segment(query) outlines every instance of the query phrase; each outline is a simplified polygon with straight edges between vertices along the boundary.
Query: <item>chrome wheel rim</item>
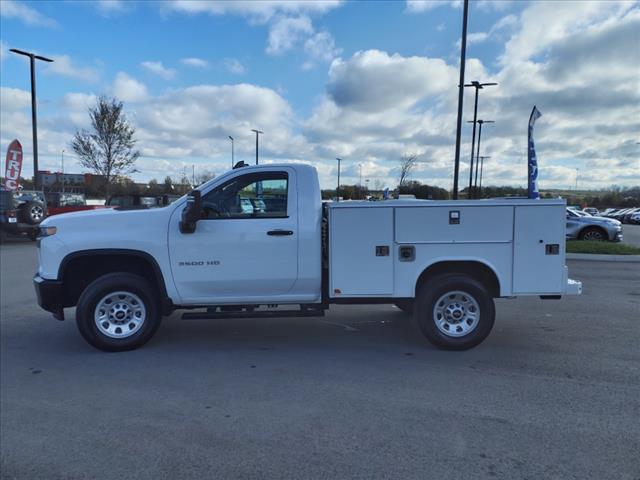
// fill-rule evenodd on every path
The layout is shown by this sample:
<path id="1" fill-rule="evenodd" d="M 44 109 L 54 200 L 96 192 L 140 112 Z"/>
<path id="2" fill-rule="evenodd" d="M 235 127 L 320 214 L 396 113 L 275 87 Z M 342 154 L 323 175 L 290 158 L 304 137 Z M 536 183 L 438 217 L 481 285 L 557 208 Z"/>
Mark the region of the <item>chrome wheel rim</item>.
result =
<path id="1" fill-rule="evenodd" d="M 120 339 L 130 337 L 140 330 L 145 321 L 146 315 L 146 309 L 140 297 L 133 293 L 124 291 L 117 291 L 105 295 L 97 304 L 94 313 L 94 320 L 97 327 L 100 332 L 108 337 Z"/>
<path id="2" fill-rule="evenodd" d="M 436 325 L 440 332 L 451 337 L 461 337 L 466 335 L 473 331 L 477 326 L 480 318 L 480 310 L 479 305 L 475 298 L 466 292 L 460 291 L 451 291 L 442 295 L 435 303 L 433 311 L 433 318 Z"/>
<path id="3" fill-rule="evenodd" d="M 31 217 L 34 221 L 41 220 L 43 216 L 44 212 L 42 207 L 38 206 L 33 206 L 30 211 Z"/>
<path id="4" fill-rule="evenodd" d="M 585 233 L 583 237 L 584 240 L 603 240 L 603 236 L 601 232 L 597 230 L 593 230 Z"/>

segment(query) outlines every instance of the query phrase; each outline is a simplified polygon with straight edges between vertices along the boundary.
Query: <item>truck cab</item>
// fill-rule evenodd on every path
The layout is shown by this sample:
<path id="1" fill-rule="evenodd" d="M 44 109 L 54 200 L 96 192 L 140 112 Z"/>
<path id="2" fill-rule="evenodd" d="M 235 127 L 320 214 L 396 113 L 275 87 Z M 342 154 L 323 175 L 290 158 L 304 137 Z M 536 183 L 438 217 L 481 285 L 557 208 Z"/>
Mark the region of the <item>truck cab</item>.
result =
<path id="1" fill-rule="evenodd" d="M 389 303 L 413 314 L 424 335 L 438 347 L 459 350 L 476 346 L 490 333 L 495 317 L 494 298 L 533 294 L 549 299 L 580 292 L 581 284 L 569 279 L 565 263 L 565 203 L 559 200 L 437 201 L 404 200 L 322 203 L 317 172 L 311 165 L 291 163 L 240 167 L 216 178 L 165 207 L 143 210 L 105 210 L 56 216 L 41 223 L 39 243 L 39 270 L 34 280 L 40 305 L 62 320 L 65 308 L 76 307 L 76 322 L 86 341 L 103 350 L 126 350 L 139 347 L 151 338 L 164 315 L 185 308 L 184 318 L 322 316 L 332 303 Z"/>

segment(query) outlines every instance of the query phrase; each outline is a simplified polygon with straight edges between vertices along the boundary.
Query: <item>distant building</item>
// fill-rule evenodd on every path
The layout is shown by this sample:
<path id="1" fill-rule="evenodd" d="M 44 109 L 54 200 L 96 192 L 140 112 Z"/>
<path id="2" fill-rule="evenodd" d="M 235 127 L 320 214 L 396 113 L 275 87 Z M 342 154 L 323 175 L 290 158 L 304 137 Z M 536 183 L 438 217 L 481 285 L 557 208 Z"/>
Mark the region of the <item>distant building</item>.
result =
<path id="1" fill-rule="evenodd" d="M 38 171 L 40 185 L 42 186 L 43 190 L 60 190 L 63 184 L 66 190 L 82 191 L 89 187 L 97 187 L 105 184 L 105 178 L 101 175 L 96 175 L 89 173 L 78 174 L 74 173 L 66 173 L 46 171 Z"/>

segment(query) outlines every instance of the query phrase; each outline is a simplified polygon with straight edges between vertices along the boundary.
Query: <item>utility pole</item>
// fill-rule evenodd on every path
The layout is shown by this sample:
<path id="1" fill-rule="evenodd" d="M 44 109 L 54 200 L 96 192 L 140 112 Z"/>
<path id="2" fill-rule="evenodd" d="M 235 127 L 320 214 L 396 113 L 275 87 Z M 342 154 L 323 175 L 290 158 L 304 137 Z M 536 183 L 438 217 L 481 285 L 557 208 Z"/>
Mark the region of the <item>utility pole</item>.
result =
<path id="1" fill-rule="evenodd" d="M 15 49 L 10 49 L 11 52 L 29 57 L 30 61 L 31 96 L 32 110 L 32 126 L 33 148 L 34 183 L 34 189 L 39 191 L 38 162 L 37 124 L 36 99 L 35 61 L 35 60 L 39 60 L 47 62 L 53 62 L 53 60 L 33 53 Z"/>
<path id="2" fill-rule="evenodd" d="M 462 33 L 461 46 L 460 71 L 457 120 L 456 145 L 455 151 L 454 170 L 453 195 L 454 200 L 458 200 L 458 182 L 459 172 L 460 150 L 460 141 L 461 135 L 464 89 L 465 67 L 466 51 L 468 14 L 469 4 L 469 0 L 464 0 Z"/>
<path id="3" fill-rule="evenodd" d="M 340 158 L 336 158 L 336 159 L 338 162 L 338 176 L 336 194 L 336 201 L 339 202 L 340 196 L 339 192 L 340 184 L 340 168 L 342 159 Z"/>
<path id="4" fill-rule="evenodd" d="M 256 135 L 256 148 L 255 146 L 256 152 L 256 164 L 257 166 L 259 162 L 258 158 L 259 154 L 259 135 L 264 133 L 264 132 L 254 129 L 252 129 L 253 133 L 254 131 Z"/>
<path id="5" fill-rule="evenodd" d="M 485 159 L 492 158 L 489 156 L 481 156 L 478 158 L 480 162 L 480 173 L 479 190 L 478 197 L 482 199 L 482 189 L 483 169 L 483 164 Z"/>
<path id="6" fill-rule="evenodd" d="M 481 137 L 482 129 L 482 125 L 486 123 L 495 123 L 495 121 L 478 119 L 477 122 L 479 125 L 479 129 L 477 149 L 476 158 L 479 158 L 480 154 Z M 475 186 L 477 186 L 478 174 L 477 162 L 476 161 L 475 178 L 475 185 L 473 189 L 475 195 Z M 470 187 L 469 194 L 469 198 L 473 197 L 471 186 Z"/>
<path id="7" fill-rule="evenodd" d="M 192 185 L 195 189 L 195 166 L 196 165 L 192 164 Z"/>
<path id="8" fill-rule="evenodd" d="M 575 190 L 577 193 L 578 187 L 578 182 L 579 168 L 575 168 L 576 172 L 575 183 Z"/>
<path id="9" fill-rule="evenodd" d="M 359 198 L 362 194 L 362 165 L 363 164 L 359 163 Z"/>
<path id="10" fill-rule="evenodd" d="M 481 83 L 477 81 L 473 81 L 469 84 L 465 84 L 464 87 L 474 87 L 475 89 L 474 115 L 473 120 L 472 143 L 471 149 L 470 164 L 469 189 L 469 192 L 471 192 L 472 184 L 472 180 L 474 165 L 474 156 L 475 140 L 477 117 L 478 102 L 479 90 L 484 88 L 486 86 L 494 86 L 499 84 L 493 82 L 485 83 Z M 477 171 L 477 165 L 476 168 Z"/>
<path id="11" fill-rule="evenodd" d="M 229 135 L 228 137 L 231 141 L 231 155 L 232 153 L 231 160 L 231 167 L 233 170 L 234 164 L 234 139 L 233 137 Z"/>

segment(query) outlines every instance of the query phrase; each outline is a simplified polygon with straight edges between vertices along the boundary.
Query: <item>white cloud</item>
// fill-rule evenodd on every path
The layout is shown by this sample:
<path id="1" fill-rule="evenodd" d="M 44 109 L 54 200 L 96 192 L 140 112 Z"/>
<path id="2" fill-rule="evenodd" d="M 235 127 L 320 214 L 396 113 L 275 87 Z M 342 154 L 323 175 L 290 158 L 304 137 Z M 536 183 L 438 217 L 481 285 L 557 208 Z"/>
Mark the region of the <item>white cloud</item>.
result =
<path id="1" fill-rule="evenodd" d="M 8 47 L 7 43 L 2 40 L 0 40 L 0 62 L 4 61 L 8 56 Z"/>
<path id="2" fill-rule="evenodd" d="M 42 14 L 35 9 L 21 2 L 13 0 L 3 0 L 0 9 L 0 16 L 7 18 L 15 18 L 30 26 L 35 26 L 54 27 L 58 26 L 56 21 Z"/>
<path id="3" fill-rule="evenodd" d="M 339 0 L 321 0 L 317 1 L 299 0 L 265 0 L 261 1 L 245 0 L 224 1 L 212 0 L 195 0 L 189 1 L 173 0 L 164 3 L 165 9 L 189 14 L 205 13 L 212 15 L 221 15 L 230 14 L 246 16 L 255 21 L 264 23 L 278 15 L 294 16 L 304 14 L 323 14 L 343 3 Z"/>
<path id="4" fill-rule="evenodd" d="M 67 55 L 52 55 L 51 57 L 55 62 L 45 64 L 46 72 L 77 79 L 86 82 L 97 82 L 99 79 L 99 74 L 93 67 L 79 67 L 73 63 L 72 59 Z"/>
<path id="5" fill-rule="evenodd" d="M 304 15 L 299 17 L 282 17 L 277 19 L 270 28 L 269 35 L 268 44 L 266 48 L 266 52 L 271 55 L 281 55 L 288 51 L 301 42 L 303 38 L 312 34 L 314 30 L 310 19 Z"/>
<path id="6" fill-rule="evenodd" d="M 29 92 L 24 90 L 7 87 L 0 87 L 2 108 L 3 111 L 14 112 L 29 107 L 31 103 L 31 97 Z"/>
<path id="7" fill-rule="evenodd" d="M 340 54 L 342 50 L 336 47 L 334 38 L 328 31 L 321 31 L 308 38 L 305 42 L 304 49 L 309 59 L 302 65 L 304 69 L 312 68 L 316 62 L 330 62 Z"/>
<path id="8" fill-rule="evenodd" d="M 226 69 L 230 72 L 237 75 L 243 75 L 247 73 L 248 69 L 243 63 L 238 60 L 234 58 L 229 58 L 224 60 L 224 64 Z"/>
<path id="9" fill-rule="evenodd" d="M 446 64 L 442 59 L 419 57 L 403 57 L 397 53 L 393 55 L 377 50 L 369 50 L 362 52 L 358 52 L 349 60 L 336 59 L 331 65 L 329 73 L 328 93 L 336 104 L 362 111 L 371 112 L 410 107 L 425 97 L 442 93 L 456 83 L 456 69 Z"/>
<path id="10" fill-rule="evenodd" d="M 106 16 L 110 16 L 115 14 L 119 14 L 125 12 L 128 8 L 126 3 L 122 0 L 99 0 L 94 4 L 100 13 Z"/>
<path id="11" fill-rule="evenodd" d="M 453 8 L 458 8 L 461 4 L 460 0 L 406 0 L 406 11 L 410 13 L 421 13 L 445 6 L 450 6 Z"/>
<path id="12" fill-rule="evenodd" d="M 604 18 L 617 18 L 630 9 L 634 4 L 630 2 L 610 1 L 608 2 L 584 2 L 579 4 L 571 2 L 534 3 L 521 14 L 519 23 L 520 29 L 506 44 L 504 54 L 501 59 L 503 65 L 514 62 L 525 60 L 545 50 L 553 44 L 561 43 L 574 33 Z"/>
<path id="13" fill-rule="evenodd" d="M 518 21 L 516 15 L 507 15 L 499 20 L 486 32 L 475 32 L 467 34 L 467 44 L 470 45 L 483 42 L 491 38 L 495 38 L 499 34 L 506 30 L 511 30 L 516 26 Z M 461 41 L 459 40 L 455 43 L 459 49 Z"/>
<path id="14" fill-rule="evenodd" d="M 144 69 L 166 80 L 174 79 L 176 73 L 176 69 L 168 68 L 164 67 L 161 61 L 144 61 L 140 64 Z"/>
<path id="15" fill-rule="evenodd" d="M 116 76 L 112 89 L 114 96 L 119 100 L 126 102 L 139 102 L 148 99 L 148 94 L 146 86 L 132 77 L 123 72 L 119 72 Z"/>
<path id="16" fill-rule="evenodd" d="M 343 1 L 337 0 L 320 0 L 316 1 L 302 0 L 271 0 L 255 1 L 247 0 L 225 1 L 209 1 L 205 0 L 183 1 L 174 0 L 163 3 L 165 12 L 178 12 L 186 14 L 235 15 L 246 17 L 250 23 L 263 25 L 267 25 L 269 29 L 268 40 L 265 50 L 268 55 L 279 56 L 300 47 L 308 55 L 302 66 L 305 69 L 311 68 L 317 63 L 330 61 L 338 55 L 341 50 L 336 48 L 334 39 L 328 31 L 317 32 L 310 18 L 315 15 L 321 15 L 341 5 Z"/>
<path id="17" fill-rule="evenodd" d="M 188 57 L 190 58 L 185 58 L 181 60 L 181 63 L 187 66 L 197 68 L 208 68 L 209 66 L 209 62 L 205 60 L 198 58 L 192 57 Z"/>

